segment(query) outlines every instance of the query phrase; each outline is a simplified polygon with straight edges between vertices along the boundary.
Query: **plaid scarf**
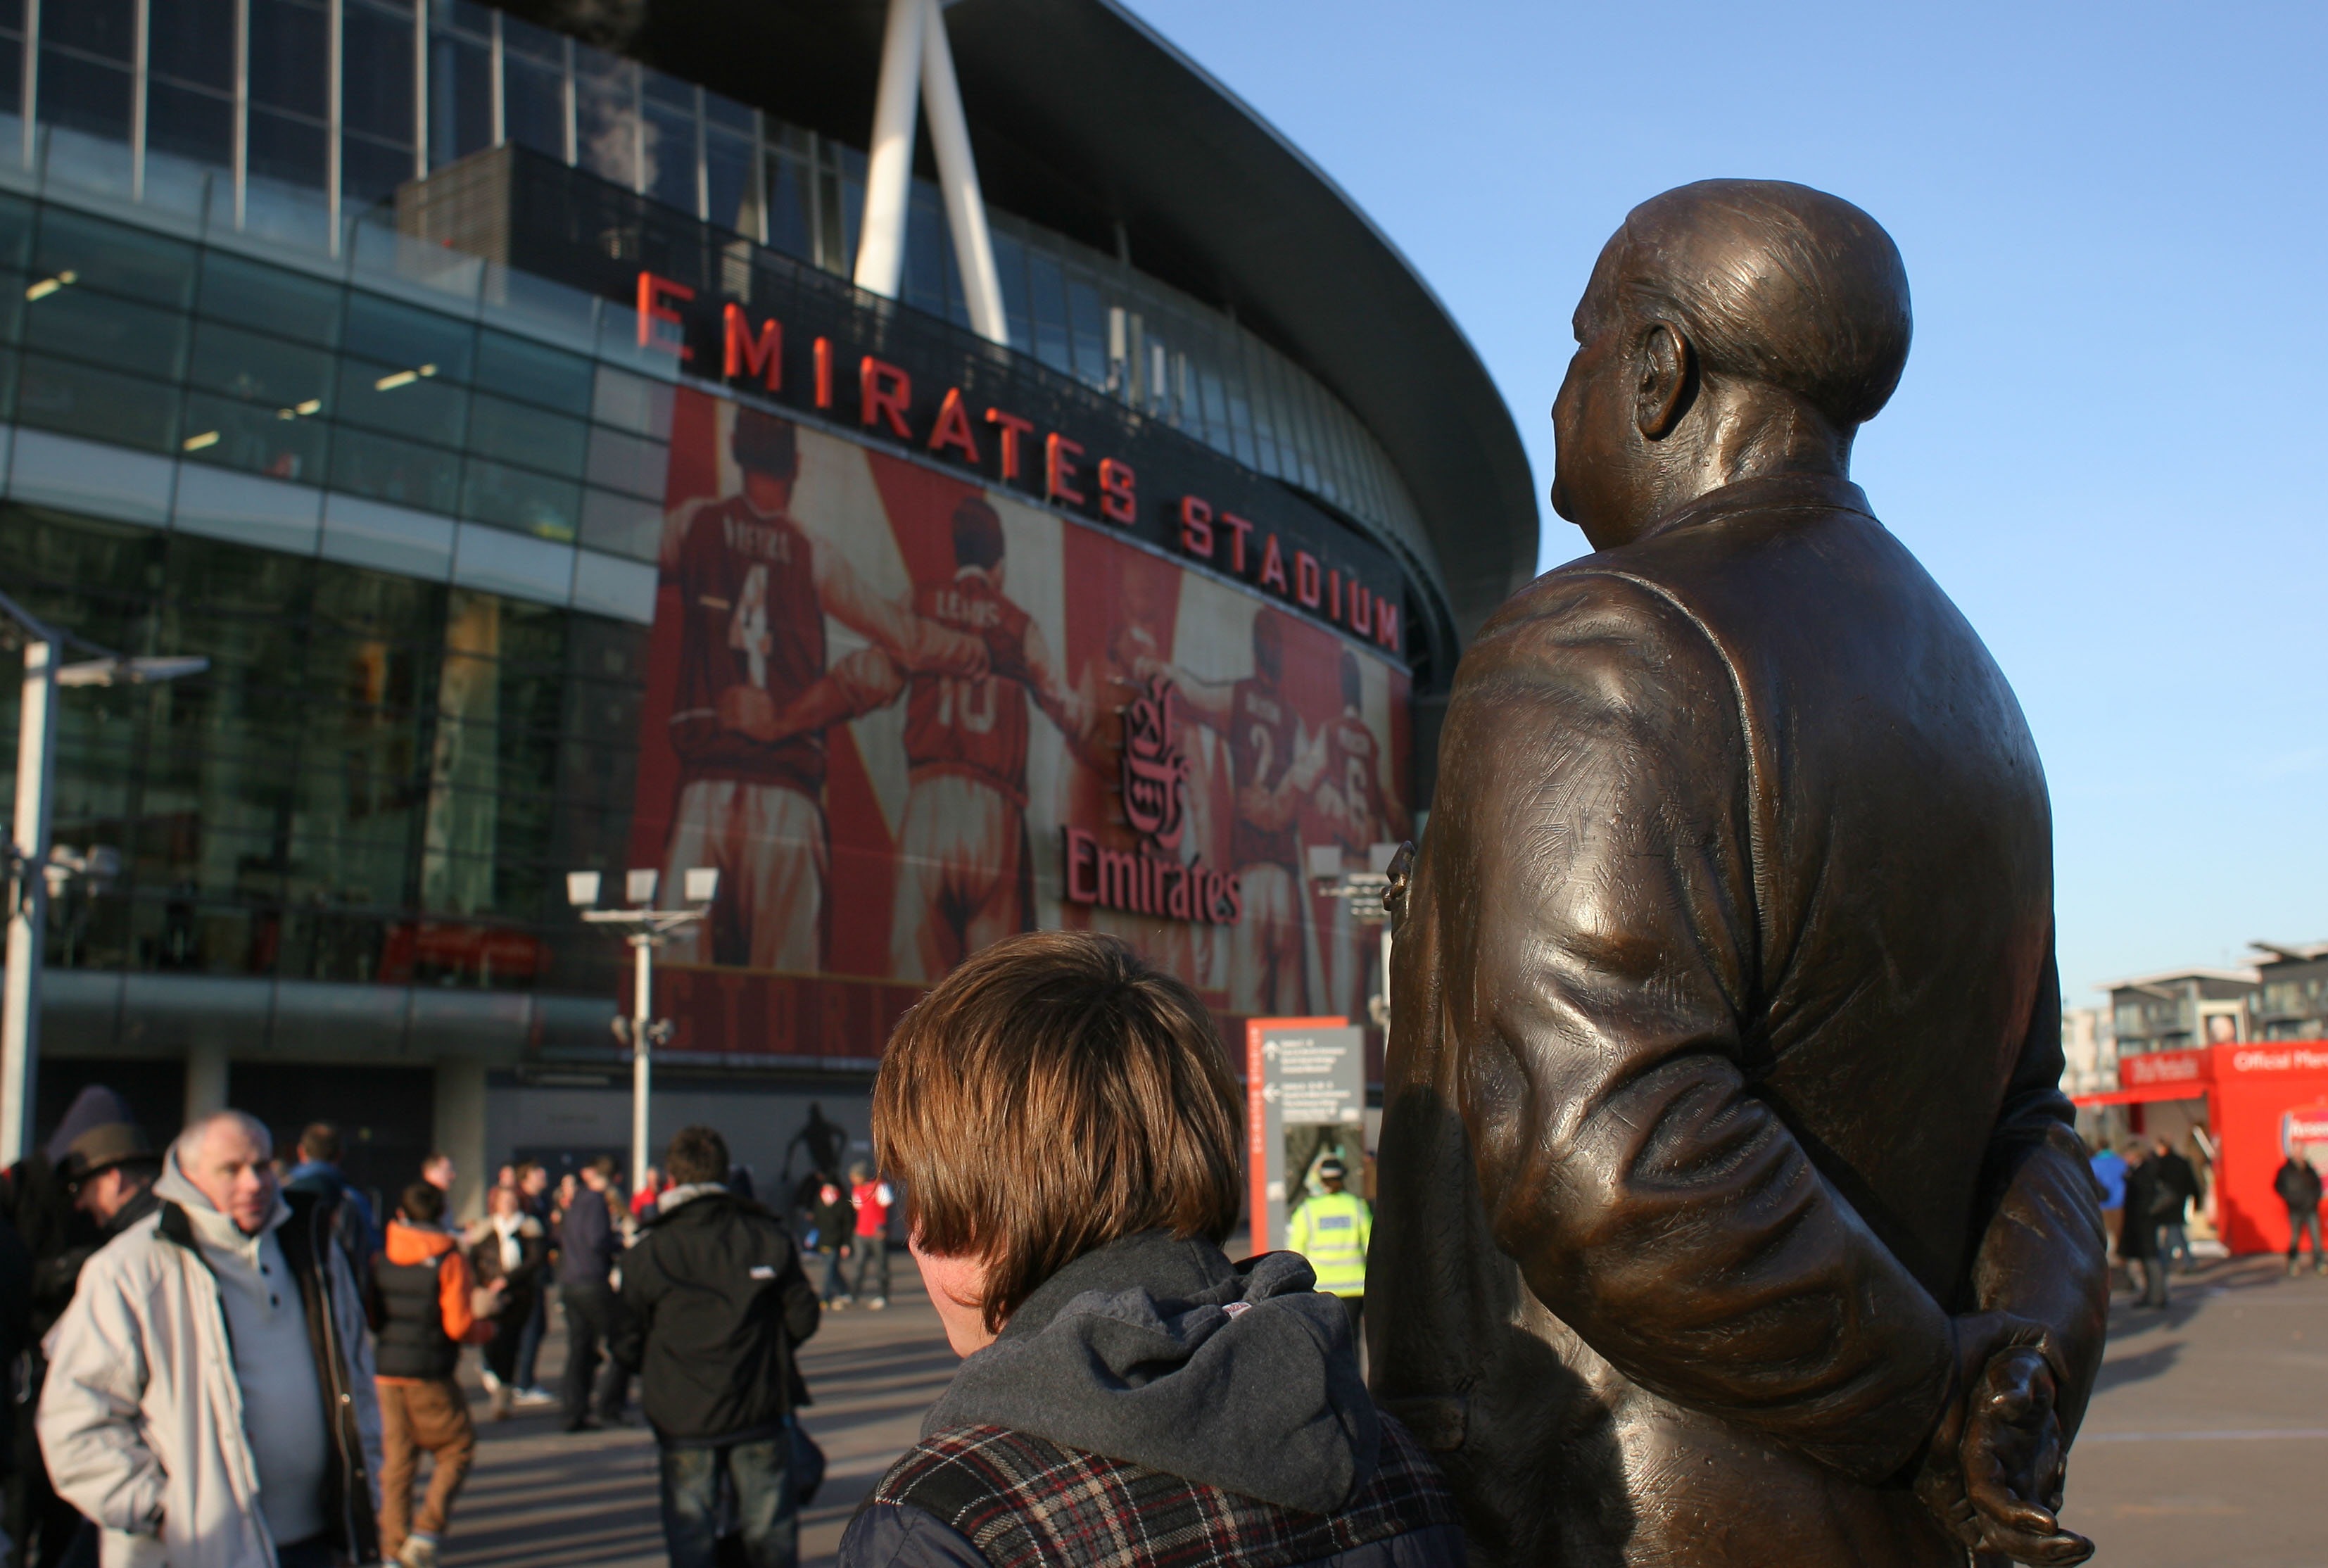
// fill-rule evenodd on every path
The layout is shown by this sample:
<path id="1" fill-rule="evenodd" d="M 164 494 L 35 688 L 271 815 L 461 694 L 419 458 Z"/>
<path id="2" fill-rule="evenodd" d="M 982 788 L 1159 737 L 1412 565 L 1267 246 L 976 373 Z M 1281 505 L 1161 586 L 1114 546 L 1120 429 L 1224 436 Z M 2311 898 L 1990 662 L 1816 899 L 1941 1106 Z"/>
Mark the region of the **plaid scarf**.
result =
<path id="1" fill-rule="evenodd" d="M 910 1451 L 887 1473 L 863 1506 L 903 1503 L 936 1516 L 1000 1568 L 1192 1568 L 1234 1563 L 1243 1568 L 1286 1568 L 1429 1526 L 1458 1524 L 1452 1496 L 1432 1464 L 1402 1426 L 1385 1415 L 1376 1471 L 1338 1515 L 1310 1515 L 999 1427 L 972 1425 L 935 1433 Z"/>

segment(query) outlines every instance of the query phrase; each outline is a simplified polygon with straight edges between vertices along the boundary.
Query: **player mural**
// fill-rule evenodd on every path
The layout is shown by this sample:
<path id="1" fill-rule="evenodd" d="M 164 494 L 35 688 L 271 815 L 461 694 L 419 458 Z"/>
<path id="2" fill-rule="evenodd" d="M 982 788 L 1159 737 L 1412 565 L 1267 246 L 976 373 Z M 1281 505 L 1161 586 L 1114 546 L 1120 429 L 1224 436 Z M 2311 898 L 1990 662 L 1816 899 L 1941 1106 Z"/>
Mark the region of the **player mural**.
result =
<path id="1" fill-rule="evenodd" d="M 1197 987 L 1223 1015 L 1339 1013 L 1363 1020 L 1373 944 L 1339 900 L 1312 896 L 1302 875 L 1321 845 L 1362 869 L 1371 846 L 1406 833 L 1406 676 L 1371 648 L 1210 576 L 1009 493 L 683 387 L 677 399 L 630 864 L 662 868 L 669 890 L 687 866 L 717 866 L 720 895 L 698 934 L 670 950 L 660 973 L 681 1051 L 865 1057 L 924 986 L 1002 934 L 1039 926 L 1089 925 L 1120 934 Z"/>

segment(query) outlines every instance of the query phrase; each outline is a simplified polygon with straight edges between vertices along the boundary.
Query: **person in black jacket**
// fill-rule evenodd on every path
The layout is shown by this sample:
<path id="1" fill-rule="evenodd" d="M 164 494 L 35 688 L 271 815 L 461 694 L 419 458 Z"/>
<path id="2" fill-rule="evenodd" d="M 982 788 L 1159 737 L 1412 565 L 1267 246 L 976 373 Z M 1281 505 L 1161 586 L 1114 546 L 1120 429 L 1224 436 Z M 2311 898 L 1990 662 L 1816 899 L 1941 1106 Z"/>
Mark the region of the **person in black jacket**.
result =
<path id="1" fill-rule="evenodd" d="M 2202 1197 L 2199 1178 L 2192 1163 L 2163 1135 L 2153 1139 L 2153 1162 L 2156 1167 L 2157 1191 L 2154 1216 L 2161 1227 L 2160 1264 L 2179 1259 L 2180 1272 L 2190 1273 L 2196 1268 L 2196 1259 L 2191 1249 L 2185 1226 L 2189 1207 L 2199 1202 Z"/>
<path id="2" fill-rule="evenodd" d="M 614 1346 L 616 1361 L 640 1375 L 642 1401 L 660 1445 L 662 1516 L 671 1568 L 713 1568 L 722 1477 L 731 1488 L 744 1553 L 752 1568 L 787 1568 L 795 1561 L 798 1526 L 789 1468 L 792 1413 L 799 1390 L 793 1350 L 819 1327 L 819 1306 L 790 1234 L 774 1213 L 726 1190 L 728 1151 L 718 1131 L 696 1124 L 674 1134 L 666 1163 L 675 1184 L 661 1195 L 656 1216 L 623 1260 L 620 1323 Z"/>
<path id="3" fill-rule="evenodd" d="M 627 1378 L 619 1365 L 610 1360 L 600 1369 L 601 1347 L 614 1338 L 617 1306 L 609 1276 L 623 1244 L 614 1226 L 610 1188 L 615 1167 L 611 1157 L 600 1156 L 587 1165 L 558 1225 L 558 1283 L 569 1345 L 562 1387 L 566 1432 L 594 1431 L 593 1406 L 599 1422 L 612 1425 L 622 1421 Z"/>
<path id="4" fill-rule="evenodd" d="M 2287 1208 L 2291 1235 L 2286 1252 L 2286 1270 L 2290 1277 L 2296 1275 L 2299 1248 L 2305 1236 L 2309 1235 L 2314 1272 L 2328 1272 L 2328 1261 L 2323 1258 L 2319 1207 L 2323 1189 L 2321 1175 L 2298 1150 L 2291 1150 L 2275 1178 L 2275 1189 Z"/>
<path id="5" fill-rule="evenodd" d="M 21 1366 L 10 1488 L 9 1528 L 22 1547 L 17 1560 L 25 1568 L 46 1568 L 75 1558 L 76 1543 L 86 1534 L 94 1551 L 94 1528 L 52 1488 L 33 1426 L 46 1368 L 42 1342 L 70 1304 L 83 1265 L 97 1251 L 151 1213 L 159 1202 L 151 1190 L 162 1163 L 120 1094 L 93 1084 L 78 1094 L 49 1142 L 16 1169 L 11 1186 L 13 1216 L 29 1250 L 30 1317 L 21 1327 L 29 1355 Z"/>

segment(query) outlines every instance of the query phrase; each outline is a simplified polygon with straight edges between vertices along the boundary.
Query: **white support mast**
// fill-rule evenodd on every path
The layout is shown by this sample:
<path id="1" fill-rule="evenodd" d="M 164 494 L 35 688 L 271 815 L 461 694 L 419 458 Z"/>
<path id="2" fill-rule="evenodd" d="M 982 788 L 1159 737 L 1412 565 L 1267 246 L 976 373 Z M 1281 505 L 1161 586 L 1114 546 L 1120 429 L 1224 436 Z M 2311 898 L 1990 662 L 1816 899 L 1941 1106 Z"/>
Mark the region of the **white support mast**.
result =
<path id="1" fill-rule="evenodd" d="M 895 298 L 902 277 L 911 170 L 918 109 L 924 31 L 930 14 L 930 0 L 889 0 L 868 171 L 863 225 L 854 272 L 855 286 L 872 294 Z"/>
<path id="2" fill-rule="evenodd" d="M 990 342 L 1007 346 L 1009 339 L 998 270 L 946 31 L 934 0 L 924 0 L 930 9 L 925 29 L 922 82 L 941 185 L 972 328 Z"/>
<path id="3" fill-rule="evenodd" d="M 1008 344 L 1008 329 L 995 258 L 947 35 L 937 0 L 889 0 L 867 181 L 865 215 L 854 274 L 856 286 L 886 297 L 896 298 L 902 279 L 914 146 L 919 108 L 925 99 L 947 215 L 973 329 L 992 343 Z"/>

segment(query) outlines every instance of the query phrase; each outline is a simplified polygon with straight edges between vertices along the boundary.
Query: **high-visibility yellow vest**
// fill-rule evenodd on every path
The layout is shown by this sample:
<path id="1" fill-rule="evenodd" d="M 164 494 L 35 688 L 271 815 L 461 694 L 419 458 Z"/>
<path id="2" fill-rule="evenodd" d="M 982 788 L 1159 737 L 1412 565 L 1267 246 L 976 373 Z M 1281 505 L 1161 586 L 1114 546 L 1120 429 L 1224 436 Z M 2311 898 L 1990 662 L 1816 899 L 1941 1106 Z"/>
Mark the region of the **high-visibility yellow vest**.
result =
<path id="1" fill-rule="evenodd" d="M 1310 1197 L 1295 1212 L 1289 1222 L 1288 1248 L 1302 1254 L 1312 1265 L 1319 1291 L 1345 1297 L 1363 1296 L 1366 1291 L 1366 1258 L 1372 1231 L 1369 1206 L 1356 1195 L 1346 1191 Z"/>

